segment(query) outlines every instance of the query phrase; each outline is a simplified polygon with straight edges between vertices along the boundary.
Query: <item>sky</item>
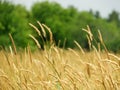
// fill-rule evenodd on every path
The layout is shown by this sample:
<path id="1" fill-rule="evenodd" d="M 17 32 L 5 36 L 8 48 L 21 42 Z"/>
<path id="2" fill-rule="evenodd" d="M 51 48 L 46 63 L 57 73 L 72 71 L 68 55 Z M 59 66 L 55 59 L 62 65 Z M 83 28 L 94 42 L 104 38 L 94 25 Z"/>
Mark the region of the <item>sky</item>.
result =
<path id="1" fill-rule="evenodd" d="M 82 10 L 89 11 L 91 9 L 94 11 L 99 11 L 102 17 L 108 17 L 109 14 L 114 10 L 118 11 L 120 14 L 120 0 L 46 0 L 51 2 L 53 1 L 58 3 L 62 6 L 66 8 L 67 7 L 70 5 L 74 6 L 76 8 L 80 11 L 84 11 Z M 31 9 L 30 8 L 35 2 L 40 1 L 40 2 L 42 1 L 46 1 L 44 0 L 8 0 L 11 1 L 16 4 L 21 4 L 25 6 L 26 6 L 27 9 Z"/>

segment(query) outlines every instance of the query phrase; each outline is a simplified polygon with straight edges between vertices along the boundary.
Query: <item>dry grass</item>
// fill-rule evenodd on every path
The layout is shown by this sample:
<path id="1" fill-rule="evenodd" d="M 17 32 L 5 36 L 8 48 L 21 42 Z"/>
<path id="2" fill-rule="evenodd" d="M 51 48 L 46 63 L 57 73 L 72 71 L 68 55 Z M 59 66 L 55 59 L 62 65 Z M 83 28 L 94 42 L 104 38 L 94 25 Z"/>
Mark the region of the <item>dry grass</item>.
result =
<path id="1" fill-rule="evenodd" d="M 77 42 L 75 40 L 75 44 L 79 47 L 80 50 L 75 50 L 70 48 L 66 50 L 62 49 L 59 48 L 53 45 L 51 45 L 49 49 L 45 49 L 41 51 L 37 51 L 33 53 L 31 53 L 31 51 L 29 47 L 24 50 L 26 51 L 14 54 L 12 49 L 10 48 L 11 53 L 5 52 L 4 50 L 0 51 L 0 90 L 119 90 L 120 88 L 120 58 L 119 56 L 112 53 L 99 51 L 93 46 L 90 47 L 94 49 L 90 52 L 85 52 Z M 51 35 L 50 36 L 50 43 L 53 43 L 52 34 L 50 30 L 48 27 L 49 30 L 48 30 Z M 90 34 L 90 38 L 88 34 L 88 36 L 91 41 L 92 39 L 92 34 Z M 45 26 L 42 27 L 48 28 L 43 24 L 39 23 L 42 28 L 41 24 Z M 35 28 L 35 26 L 31 25 L 31 26 Z M 31 37 L 32 39 L 37 40 L 35 39 Z M 37 32 L 40 33 L 36 29 Z M 88 30 L 83 29 L 86 31 Z"/>

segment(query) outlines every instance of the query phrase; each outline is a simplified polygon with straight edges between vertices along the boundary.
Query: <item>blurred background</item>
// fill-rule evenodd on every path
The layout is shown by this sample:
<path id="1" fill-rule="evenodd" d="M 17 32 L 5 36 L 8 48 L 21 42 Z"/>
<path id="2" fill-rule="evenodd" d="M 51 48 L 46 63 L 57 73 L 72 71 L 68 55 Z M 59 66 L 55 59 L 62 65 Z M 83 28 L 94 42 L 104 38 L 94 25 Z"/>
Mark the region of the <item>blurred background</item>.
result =
<path id="1" fill-rule="evenodd" d="M 14 39 L 15 43 L 18 48 L 24 48 L 29 44 L 33 49 L 35 48 L 35 44 L 28 35 L 30 34 L 34 35 L 39 41 L 42 46 L 42 44 L 41 40 L 38 36 L 29 25 L 29 23 L 32 23 L 40 29 L 36 22 L 37 21 L 41 21 L 39 22 L 46 24 L 49 28 L 50 26 L 52 33 L 53 31 L 54 40 L 57 46 L 60 41 L 60 47 L 63 47 L 63 43 L 66 42 L 65 47 L 66 48 L 70 47 L 72 48 L 76 48 L 74 42 L 72 41 L 76 40 L 83 48 L 87 49 L 89 48 L 88 41 L 86 37 L 86 33 L 82 30 L 82 28 L 86 28 L 87 25 L 89 25 L 93 34 L 94 34 L 94 38 L 99 42 L 97 31 L 100 30 L 102 34 L 104 41 L 106 45 L 110 51 L 119 52 L 120 50 L 120 4 L 119 6 L 120 1 L 118 0 L 110 0 L 112 1 L 106 0 L 73 0 L 24 0 L 0 0 L 0 47 L 7 49 L 10 45 L 11 47 L 11 42 L 8 34 L 11 33 Z M 96 45 L 97 46 L 96 42 L 92 42 Z"/>

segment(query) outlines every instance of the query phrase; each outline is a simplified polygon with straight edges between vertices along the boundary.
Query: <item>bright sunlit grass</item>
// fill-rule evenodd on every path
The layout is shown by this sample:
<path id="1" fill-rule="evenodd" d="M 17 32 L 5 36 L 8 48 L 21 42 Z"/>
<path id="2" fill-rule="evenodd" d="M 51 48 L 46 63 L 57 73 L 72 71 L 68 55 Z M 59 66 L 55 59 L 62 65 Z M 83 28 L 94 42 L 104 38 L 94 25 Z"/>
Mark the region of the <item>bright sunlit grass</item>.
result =
<path id="1" fill-rule="evenodd" d="M 41 27 L 47 28 L 49 33 L 50 33 L 50 44 L 49 48 L 44 47 L 44 50 L 32 52 L 31 51 L 29 47 L 27 48 L 22 52 L 16 52 L 16 55 L 14 50 L 10 49 L 10 52 L 3 51 L 5 50 L 0 51 L 0 90 L 119 90 L 120 88 L 120 59 L 119 55 L 116 55 L 112 53 L 108 52 L 107 48 L 104 45 L 101 35 L 99 31 L 100 37 L 100 39 L 102 44 L 106 51 L 102 51 L 91 45 L 90 41 L 89 45 L 92 49 L 92 50 L 88 52 L 81 48 L 81 47 L 75 40 L 75 43 L 78 47 L 80 49 L 76 50 L 70 48 L 66 49 L 62 49 L 54 45 L 52 37 L 52 34 L 49 28 L 42 24 L 40 24 L 44 26 Z M 90 31 L 89 26 L 86 31 L 86 29 L 84 29 L 88 34 L 88 39 L 89 41 L 94 40 L 92 38 L 92 34 Z M 34 37 L 35 36 L 30 37 L 34 40 L 38 47 L 39 48 L 41 47 L 40 46 Z M 32 24 L 30 24 L 35 30 L 35 26 L 32 26 Z M 39 31 L 36 32 L 40 33 Z"/>

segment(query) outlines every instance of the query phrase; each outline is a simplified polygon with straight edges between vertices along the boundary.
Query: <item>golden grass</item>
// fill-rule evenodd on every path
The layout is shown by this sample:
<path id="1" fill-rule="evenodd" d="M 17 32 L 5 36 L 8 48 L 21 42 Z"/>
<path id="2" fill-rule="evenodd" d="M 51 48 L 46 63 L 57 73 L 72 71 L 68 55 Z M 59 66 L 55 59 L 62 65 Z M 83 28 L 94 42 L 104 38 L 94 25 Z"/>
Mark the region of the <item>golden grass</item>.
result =
<path id="1" fill-rule="evenodd" d="M 22 52 L 18 52 L 15 54 L 12 53 L 12 49 L 10 46 L 10 54 L 9 52 L 5 52 L 4 50 L 0 51 L 0 90 L 119 90 L 120 88 L 120 59 L 119 55 L 116 55 L 112 53 L 107 52 L 103 52 L 98 49 L 94 46 L 92 46 L 93 50 L 89 52 L 84 51 L 78 43 L 78 42 L 74 41 L 77 46 L 78 46 L 80 50 L 76 50 L 69 48 L 65 50 L 57 47 L 58 46 L 52 45 L 49 47 L 51 48 L 38 51 L 32 53 L 29 46 Z M 42 28 L 47 28 L 50 34 L 50 43 L 52 44 L 53 43 L 52 34 L 49 28 L 44 25 L 37 22 Z M 38 43 L 35 38 L 32 38 L 35 36 L 29 36 L 37 43 Z M 93 34 L 90 34 L 90 38 L 88 34 L 88 36 L 92 41 L 91 35 Z M 35 28 L 37 30 L 35 26 L 31 24 L 31 26 Z M 37 32 L 39 33 L 37 34 L 42 33 L 37 31 Z M 83 30 L 87 31 L 86 29 Z"/>
<path id="2" fill-rule="evenodd" d="M 16 55 L 14 55 L 14 57 L 9 53 L 5 54 L 4 50 L 0 52 L 0 84 L 1 90 L 12 90 L 13 88 L 16 90 L 20 89 L 24 90 L 28 89 L 33 90 L 79 90 L 92 90 L 96 89 L 101 90 L 119 90 L 120 88 L 120 68 L 119 63 L 120 61 L 112 56 L 110 56 L 111 60 L 108 60 L 105 54 L 106 53 L 99 53 L 95 51 L 91 52 L 86 52 L 83 55 L 80 51 L 76 51 L 72 49 L 70 51 L 57 48 L 58 47 L 54 47 L 47 51 L 39 51 L 31 54 L 31 57 L 29 52 L 20 53 Z M 95 55 L 98 54 L 99 56 Z M 32 58 L 32 63 L 31 61 Z"/>

